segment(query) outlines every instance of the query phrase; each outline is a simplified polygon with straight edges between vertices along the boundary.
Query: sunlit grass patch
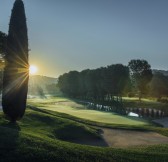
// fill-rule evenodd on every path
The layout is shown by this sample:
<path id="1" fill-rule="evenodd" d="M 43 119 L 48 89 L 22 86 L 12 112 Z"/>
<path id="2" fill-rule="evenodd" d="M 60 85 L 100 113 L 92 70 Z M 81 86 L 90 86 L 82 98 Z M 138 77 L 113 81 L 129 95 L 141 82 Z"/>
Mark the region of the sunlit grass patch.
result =
<path id="1" fill-rule="evenodd" d="M 122 116 L 118 114 L 110 112 L 106 112 L 94 110 L 87 109 L 85 106 L 75 102 L 69 99 L 61 97 L 52 97 L 54 98 L 49 98 L 44 100 L 40 99 L 28 100 L 29 104 L 39 107 L 42 109 L 50 110 L 62 113 L 64 113 L 84 119 L 92 121 L 105 123 L 110 124 L 117 124 L 139 126 L 143 126 L 152 125 L 150 124 L 152 123 L 147 120 L 140 118 L 134 117 Z"/>

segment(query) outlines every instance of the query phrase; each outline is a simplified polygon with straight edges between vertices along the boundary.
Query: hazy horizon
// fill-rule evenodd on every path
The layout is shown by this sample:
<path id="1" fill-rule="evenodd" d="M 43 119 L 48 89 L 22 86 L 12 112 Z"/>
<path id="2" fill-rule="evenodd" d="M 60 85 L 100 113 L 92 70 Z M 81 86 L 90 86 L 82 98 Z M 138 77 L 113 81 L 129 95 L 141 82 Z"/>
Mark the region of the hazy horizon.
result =
<path id="1" fill-rule="evenodd" d="M 75 70 L 80 71 L 87 68 L 91 69 L 100 68 L 98 67 L 119 63 L 126 65 L 132 59 L 146 59 L 151 65 L 152 69 L 168 70 L 167 59 L 168 61 L 168 48 L 167 44 L 168 40 L 168 21 L 167 17 L 168 13 L 168 1 L 164 0 L 143 0 L 139 1 L 131 0 L 105 0 L 107 1 L 99 0 L 70 0 L 52 0 L 48 1 L 44 0 L 24 0 L 28 27 L 30 55 L 30 64 L 36 65 L 39 69 L 38 75 L 57 77 L 62 74 L 71 70 Z M 0 13 L 1 17 L 0 22 L 0 31 L 7 32 L 12 8 L 14 0 L 0 0 Z"/>

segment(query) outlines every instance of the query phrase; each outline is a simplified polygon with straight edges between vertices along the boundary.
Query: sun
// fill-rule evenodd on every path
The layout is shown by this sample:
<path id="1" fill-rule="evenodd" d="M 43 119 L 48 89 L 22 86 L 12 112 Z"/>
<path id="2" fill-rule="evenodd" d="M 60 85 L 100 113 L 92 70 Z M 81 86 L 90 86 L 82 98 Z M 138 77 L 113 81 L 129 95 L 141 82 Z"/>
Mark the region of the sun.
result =
<path id="1" fill-rule="evenodd" d="M 29 74 L 32 75 L 36 74 L 38 70 L 37 66 L 33 65 L 30 65 L 29 70 Z"/>

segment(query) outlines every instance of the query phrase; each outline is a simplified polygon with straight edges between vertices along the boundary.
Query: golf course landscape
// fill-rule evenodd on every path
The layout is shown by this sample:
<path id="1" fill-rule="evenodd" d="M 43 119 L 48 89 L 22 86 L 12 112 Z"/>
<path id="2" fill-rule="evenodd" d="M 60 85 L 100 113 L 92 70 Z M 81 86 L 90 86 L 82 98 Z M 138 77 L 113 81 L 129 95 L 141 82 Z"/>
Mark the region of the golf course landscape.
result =
<path id="1" fill-rule="evenodd" d="M 107 161 L 111 162 L 116 161 L 142 161 L 146 162 L 163 161 L 168 161 L 168 136 L 168 128 L 163 128 L 159 127 L 150 121 L 144 119 L 133 117 L 127 117 L 112 113 L 86 109 L 83 105 L 76 102 L 70 99 L 62 97 L 49 97 L 45 99 L 36 98 L 32 99 L 28 99 L 28 104 L 25 116 L 21 121 L 17 122 L 17 125 L 10 123 L 3 118 L 3 114 L 1 112 L 0 128 L 1 132 L 0 137 L 1 141 L 0 143 L 1 151 L 0 153 L 2 161 L 13 161 L 17 158 L 17 161 L 31 161 L 35 159 L 39 161 L 58 161 Z M 96 117 L 98 114 L 99 118 Z"/>
<path id="2" fill-rule="evenodd" d="M 168 72 L 167 68 L 168 52 L 168 23 L 167 19 L 168 11 L 168 1 L 164 0 L 143 0 L 139 1 L 131 0 L 63 0 L 44 1 L 40 0 L 0 0 L 0 162 L 168 162 Z"/>

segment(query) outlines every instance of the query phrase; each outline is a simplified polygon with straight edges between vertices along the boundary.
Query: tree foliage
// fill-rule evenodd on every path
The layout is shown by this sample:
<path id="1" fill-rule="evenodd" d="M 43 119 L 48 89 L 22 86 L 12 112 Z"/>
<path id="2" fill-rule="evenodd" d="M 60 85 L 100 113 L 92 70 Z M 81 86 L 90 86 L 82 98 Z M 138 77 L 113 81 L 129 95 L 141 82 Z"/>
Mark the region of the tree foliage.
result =
<path id="1" fill-rule="evenodd" d="M 121 96 L 121 95 L 126 85 L 129 78 L 129 71 L 128 67 L 121 64 L 117 64 L 106 67 L 104 67 L 92 70 L 87 69 L 80 72 L 75 71 L 71 71 L 60 76 L 58 80 L 58 85 L 61 91 L 66 95 L 70 97 L 80 98 L 86 100 L 88 100 L 94 103 L 98 103 L 102 105 L 110 105 L 120 101 L 117 99 L 122 97 Z"/>
<path id="2" fill-rule="evenodd" d="M 142 60 L 138 59 L 136 60 L 131 60 L 128 64 L 129 70 L 130 68 L 130 73 L 133 85 L 139 90 L 139 99 L 141 99 L 142 95 L 146 93 L 148 89 L 148 84 L 151 80 L 153 76 L 150 64 L 145 60 Z"/>
<path id="3" fill-rule="evenodd" d="M 0 31 L 0 69 L 1 71 L 4 67 L 4 58 L 6 51 L 7 36 L 6 34 Z"/>
<path id="4" fill-rule="evenodd" d="M 4 69 L 3 85 L 3 89 L 2 100 L 3 110 L 6 115 L 11 121 L 15 121 L 21 118 L 24 114 L 26 106 L 26 102 L 28 87 L 28 67 L 29 69 L 28 60 L 28 41 L 27 28 L 25 12 L 24 5 L 22 1 L 23 0 L 15 0 L 10 20 L 9 26 L 9 30 L 7 38 L 7 48 L 5 57 L 6 65 Z"/>
<path id="5" fill-rule="evenodd" d="M 166 76 L 159 72 L 158 72 L 154 74 L 150 84 L 150 95 L 153 97 L 157 97 L 159 100 L 161 97 L 168 96 L 168 76 Z"/>

